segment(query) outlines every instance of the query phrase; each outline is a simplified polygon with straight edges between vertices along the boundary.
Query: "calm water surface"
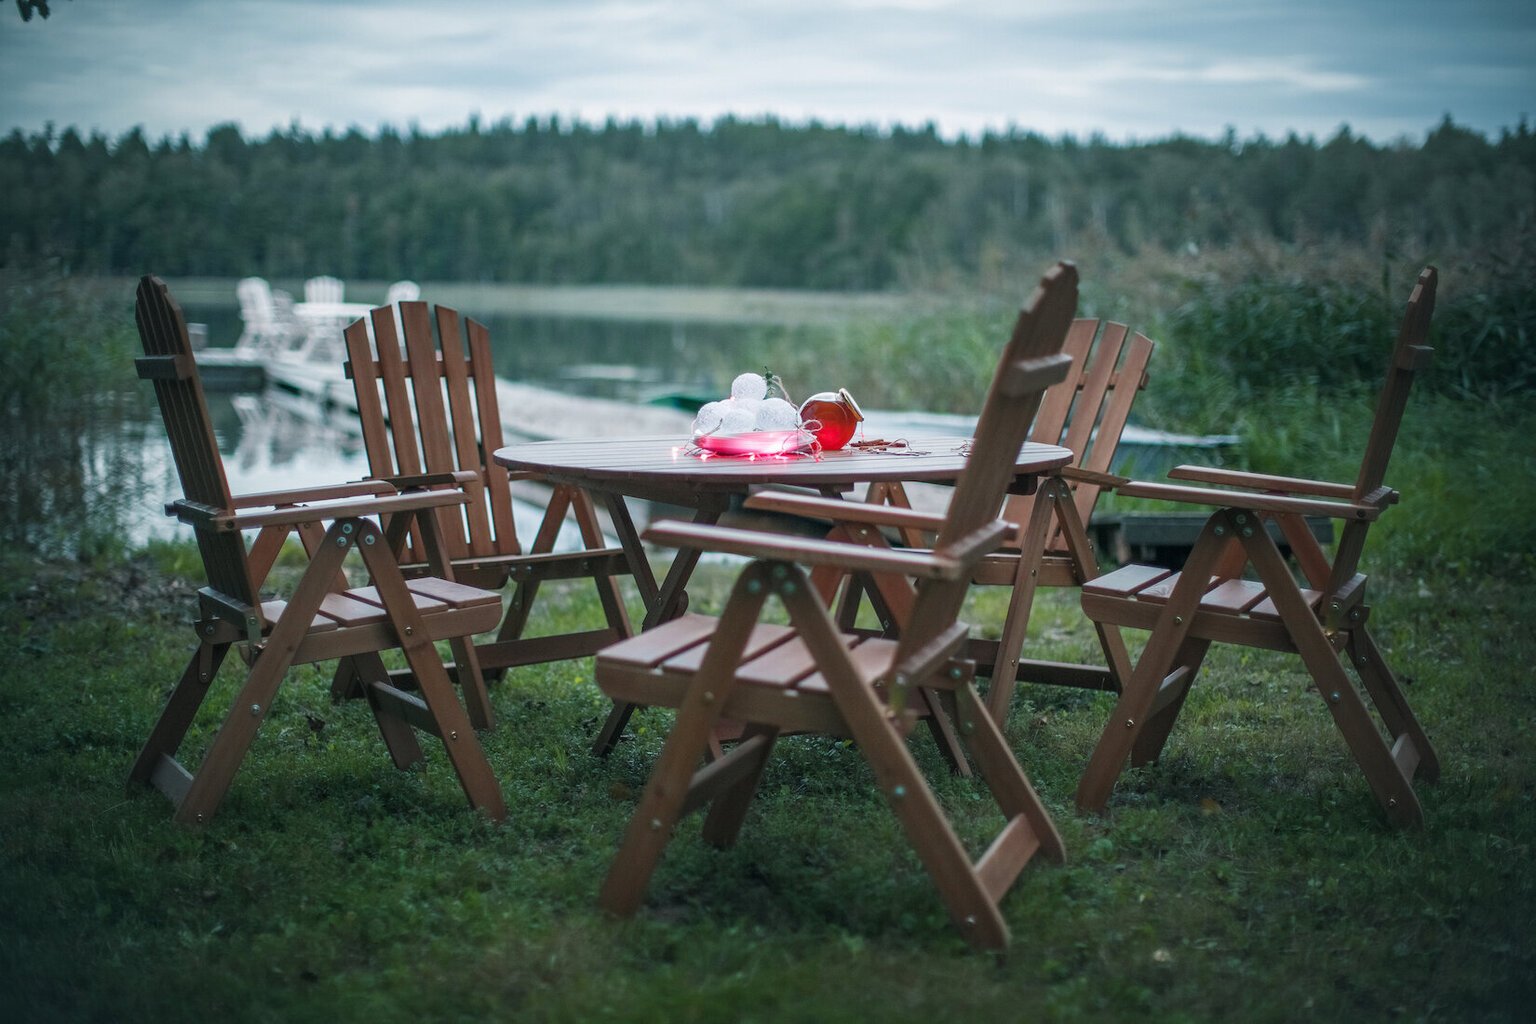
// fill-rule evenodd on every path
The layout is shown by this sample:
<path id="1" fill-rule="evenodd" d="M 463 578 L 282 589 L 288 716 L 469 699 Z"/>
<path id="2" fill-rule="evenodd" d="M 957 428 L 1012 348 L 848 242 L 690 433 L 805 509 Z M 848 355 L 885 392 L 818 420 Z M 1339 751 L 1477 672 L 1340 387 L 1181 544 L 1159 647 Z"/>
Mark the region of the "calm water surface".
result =
<path id="1" fill-rule="evenodd" d="M 191 538 L 191 530 L 163 515 L 163 505 L 181 492 L 150 386 L 125 373 L 71 407 L 44 415 L 7 418 L 0 426 L 0 509 L 10 510 L 4 529 L 9 539 L 40 549 L 69 550 L 125 541 L 135 546 L 151 539 Z M 669 394 L 721 396 L 736 373 L 754 366 L 753 353 L 764 327 L 593 320 L 555 317 L 489 317 L 498 371 L 507 377 L 571 393 L 642 401 Z M 354 414 L 331 411 L 278 389 L 255 394 L 207 393 L 232 492 L 241 493 L 355 480 L 367 475 L 367 466 Z M 188 321 L 207 323 L 212 346 L 233 344 L 241 325 L 233 308 L 186 306 Z M 530 535 L 537 527 L 536 510 L 520 508 L 519 535 Z"/>

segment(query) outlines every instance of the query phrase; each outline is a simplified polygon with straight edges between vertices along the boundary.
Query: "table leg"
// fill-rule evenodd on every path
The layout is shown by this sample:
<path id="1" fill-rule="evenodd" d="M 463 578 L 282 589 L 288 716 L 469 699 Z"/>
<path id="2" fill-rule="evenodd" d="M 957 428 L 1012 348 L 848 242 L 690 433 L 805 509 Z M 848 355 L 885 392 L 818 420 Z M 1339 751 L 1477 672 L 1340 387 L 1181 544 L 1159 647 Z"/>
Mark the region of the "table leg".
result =
<path id="1" fill-rule="evenodd" d="M 642 632 L 679 616 L 687 607 L 686 585 L 700 558 L 702 552 L 696 548 L 684 548 L 678 550 L 662 583 L 655 603 L 649 607 L 642 628 Z M 704 506 L 696 512 L 693 520 L 694 524 L 713 525 L 718 521 L 724 511 L 724 507 L 712 507 Z"/>
<path id="2" fill-rule="evenodd" d="M 601 496 L 607 509 L 617 538 L 625 553 L 632 576 L 637 586 L 648 613 L 658 603 L 658 590 L 657 583 L 645 553 L 644 547 L 629 511 L 624 495 L 612 492 L 603 492 Z M 651 624 L 647 619 L 646 628 Z"/>
<path id="3" fill-rule="evenodd" d="M 679 615 L 686 607 L 686 585 L 700 557 L 698 549 L 681 549 L 674 559 L 662 584 L 658 586 L 645 552 L 643 542 L 629 512 L 624 495 L 605 491 L 602 496 L 618 539 L 625 552 L 632 574 L 646 607 L 646 613 L 641 629 L 648 630 Z M 593 744 L 593 753 L 605 757 L 616 745 L 637 705 L 616 701 Z M 720 518 L 725 505 L 704 505 L 694 516 L 694 523 L 713 524 Z"/>

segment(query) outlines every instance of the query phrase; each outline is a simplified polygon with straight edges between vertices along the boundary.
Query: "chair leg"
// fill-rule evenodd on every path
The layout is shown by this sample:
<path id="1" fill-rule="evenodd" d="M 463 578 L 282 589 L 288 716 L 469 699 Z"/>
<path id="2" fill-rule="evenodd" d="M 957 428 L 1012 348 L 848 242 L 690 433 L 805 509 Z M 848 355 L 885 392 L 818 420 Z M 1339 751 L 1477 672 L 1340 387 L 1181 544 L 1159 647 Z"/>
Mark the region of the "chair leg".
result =
<path id="1" fill-rule="evenodd" d="M 947 710 L 930 689 L 918 689 L 919 698 L 926 706 L 928 713 L 924 719 L 935 744 L 952 774 L 962 778 L 971 778 L 973 773 L 965 754 L 964 745 Z"/>
<path id="2" fill-rule="evenodd" d="M 1145 724 L 1132 746 L 1131 763 L 1133 767 L 1141 767 L 1158 760 L 1186 699 L 1210 646 L 1210 641 L 1186 637 L 1175 656 L 1166 678 L 1173 678 L 1169 692 L 1159 694 L 1153 711 L 1147 715 Z"/>
<path id="3" fill-rule="evenodd" d="M 1394 737 L 1407 736 L 1417 755 L 1416 776 L 1432 782 L 1439 778 L 1439 763 L 1437 754 L 1408 703 L 1406 697 L 1366 626 L 1362 624 L 1351 631 L 1347 649 L 1361 679 L 1384 722 Z"/>
<path id="4" fill-rule="evenodd" d="M 167 701 L 155 726 L 131 769 L 128 777 L 130 783 L 150 783 L 162 757 L 173 759 L 231 646 L 230 641 L 216 642 L 204 640 L 193 654 Z M 198 623 L 199 628 L 221 628 L 210 622 Z"/>
<path id="5" fill-rule="evenodd" d="M 344 658 L 339 660 L 334 671 L 330 690 L 332 703 L 340 703 L 347 700 L 360 698 L 364 696 L 362 680 L 352 658 Z"/>
<path id="6" fill-rule="evenodd" d="M 358 696 L 367 699 L 382 738 L 395 766 L 403 770 L 423 761 L 425 756 L 410 725 L 395 714 L 388 713 L 374 696 L 374 691 L 364 681 L 388 683 L 390 678 L 388 671 L 377 652 L 370 652 L 341 660 L 349 676 L 356 681 Z M 339 666 L 337 672 L 338 679 L 343 669 Z"/>
<path id="7" fill-rule="evenodd" d="M 769 562 L 749 565 L 737 580 L 702 663 L 676 713 L 676 719 L 600 891 L 599 904 L 612 913 L 629 917 L 639 908 L 651 877 L 681 815 L 694 771 L 707 748 L 715 724 L 735 684 L 735 670 L 770 589 Z"/>
<path id="8" fill-rule="evenodd" d="M 856 628 L 859 610 L 865 591 L 864 583 L 859 574 L 849 573 L 841 594 L 837 596 L 836 620 L 843 631 L 851 632 Z M 829 539 L 841 539 L 829 534 Z"/>
<path id="9" fill-rule="evenodd" d="M 591 753 L 599 757 L 606 757 L 616 746 L 637 706 L 629 703 L 615 702 L 609 711 L 591 747 Z"/>
<path id="10" fill-rule="evenodd" d="M 1004 618 L 995 661 L 991 667 L 987 706 L 994 722 L 1006 724 L 1017 683 L 1017 675 L 1038 581 L 1038 572 L 1048 531 L 1055 520 L 1057 488 L 1067 493 L 1067 500 L 1070 505 L 1070 493 L 1065 481 L 1049 479 L 1042 482 L 1036 492 L 1029 519 L 1019 541 L 1019 554 L 1009 604 Z"/>
<path id="11" fill-rule="evenodd" d="M 1209 519 L 1191 550 L 1179 580 L 1152 629 L 1151 636 L 1120 695 L 1076 791 L 1076 805 L 1084 812 L 1103 812 L 1118 777 L 1158 699 L 1158 695 L 1185 640 L 1214 565 L 1227 548 L 1226 535 L 1232 529 L 1223 512 L 1218 512 Z"/>
<path id="12" fill-rule="evenodd" d="M 954 692 L 955 713 L 963 736 L 967 737 L 967 747 L 976 761 L 980 775 L 1007 819 L 1023 814 L 1039 844 L 1039 851 L 1055 863 L 1065 862 L 1065 845 L 1046 808 L 1017 760 L 1000 727 L 992 718 L 972 684 L 968 683 Z"/>
<path id="13" fill-rule="evenodd" d="M 1098 577 L 1099 569 L 1097 558 L 1076 504 L 1069 493 L 1057 499 L 1057 517 L 1062 541 L 1072 562 L 1079 585 Z M 1094 625 L 1115 692 L 1121 691 L 1133 672 L 1129 654 L 1119 627 L 1097 621 Z"/>
<path id="14" fill-rule="evenodd" d="M 316 549 L 283 614 L 263 642 L 237 698 L 189 784 L 174 816 L 178 822 L 201 825 L 212 819 L 258 729 L 270 711 L 272 701 L 320 605 L 337 576 L 351 540 L 339 530 L 342 524 L 337 522 Z"/>
<path id="15" fill-rule="evenodd" d="M 518 582 L 514 587 L 507 611 L 497 632 L 496 643 L 510 643 L 522 637 L 541 583 L 537 578 Z M 528 551 L 534 555 L 551 552 L 571 500 L 571 488 L 558 484 L 553 489 L 538 531 Z"/>
<path id="16" fill-rule="evenodd" d="M 1301 593 L 1269 533 L 1259 529 L 1242 542 L 1285 626 L 1338 728 L 1374 794 L 1391 821 L 1400 826 L 1422 825 L 1423 811 L 1408 777 L 1394 758 L 1364 701 L 1350 680 L 1314 612 Z"/>
<path id="17" fill-rule="evenodd" d="M 436 723 L 447 754 L 471 806 L 499 822 L 507 816 L 503 795 L 486 759 L 467 714 L 460 703 L 399 568 L 383 543 L 369 543 L 378 530 L 368 521 L 357 522 L 359 549 L 397 634 L 400 648 L 420 688 L 421 697 Z M 467 701 L 477 686 L 481 695 L 485 694 L 476 663 L 460 663 L 462 686 Z"/>
<path id="18" fill-rule="evenodd" d="M 211 820 L 230 785 L 259 727 L 269 712 L 271 701 L 291 664 L 291 656 L 267 654 L 259 658 L 195 773 L 175 814 L 175 820 L 184 824 L 205 824 Z"/>
<path id="19" fill-rule="evenodd" d="M 872 688 L 860 677 L 838 635 L 834 619 L 806 588 L 783 595 L 793 623 L 813 654 L 855 742 L 876 776 L 878 785 L 939 892 L 953 921 L 970 944 L 980 949 L 1002 949 L 1008 944 L 1008 928 L 993 898 L 988 893 L 905 742 Z"/>
<path id="20" fill-rule="evenodd" d="M 496 643 L 506 643 L 520 639 L 525 628 L 541 581 L 534 579 L 520 581 L 515 584 L 506 613 L 496 635 Z"/>
<path id="21" fill-rule="evenodd" d="M 470 637 L 453 637 L 449 642 L 453 658 L 452 678 L 458 681 L 471 726 L 478 731 L 487 731 L 494 727 L 494 715 L 476 647 Z"/>
<path id="22" fill-rule="evenodd" d="M 759 735 L 767 738 L 760 754 L 754 756 L 752 768 L 734 785 L 714 799 L 705 818 L 702 834 L 705 841 L 718 847 L 729 847 L 736 842 L 750 804 L 756 793 L 780 730 L 776 727 L 753 722 L 746 727 L 740 738 L 743 744 Z"/>
<path id="23" fill-rule="evenodd" d="M 414 675 L 417 663 L 411 657 L 411 646 L 424 646 L 430 653 L 430 666 L 446 680 L 447 672 L 420 623 L 414 600 L 406 589 L 396 547 L 370 526 L 357 535 L 365 564 L 371 573 L 377 569 L 399 585 L 393 598 L 401 614 L 409 616 L 415 632 L 400 626 L 401 618 L 391 618 L 405 634 L 399 638 Z M 494 729 L 495 719 L 476 650 L 470 637 L 451 637 L 450 645 L 455 657 L 454 670 L 473 729 L 480 730 Z M 454 576 L 443 529 L 437 514 L 448 515 L 448 509 L 424 510 L 415 517 L 429 569 L 433 575 L 452 581 Z M 365 543 L 362 539 L 365 533 L 386 541 L 382 544 Z M 483 797 L 490 797 L 483 780 L 474 784 Z M 491 787 L 495 794 L 495 804 L 500 805 L 500 792 L 491 778 Z M 417 681 L 425 697 L 426 684 L 418 677 Z M 475 757 L 484 762 L 476 740 Z M 382 599 L 384 588 L 376 582 Z M 417 658 L 427 662 L 423 652 Z M 462 777 L 468 791 L 470 782 Z M 471 802 L 476 800 L 475 793 L 470 793 Z M 453 700 L 454 709 L 458 710 L 458 701 Z"/>

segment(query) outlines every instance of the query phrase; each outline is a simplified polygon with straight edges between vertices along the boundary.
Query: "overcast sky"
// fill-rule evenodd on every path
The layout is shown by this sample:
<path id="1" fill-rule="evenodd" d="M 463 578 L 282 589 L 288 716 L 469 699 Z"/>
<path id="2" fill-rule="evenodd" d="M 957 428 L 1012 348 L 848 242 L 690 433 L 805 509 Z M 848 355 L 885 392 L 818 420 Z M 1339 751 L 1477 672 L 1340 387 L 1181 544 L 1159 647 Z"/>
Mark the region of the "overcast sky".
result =
<path id="1" fill-rule="evenodd" d="M 452 0 L 52 0 L 52 17 L 24 23 L 7 0 L 0 9 L 0 127 L 33 132 L 50 123 L 118 136 L 137 124 L 153 137 L 188 132 L 198 141 L 211 125 L 234 121 L 250 136 L 296 123 L 306 129 L 440 128 L 552 114 L 585 119 L 777 115 L 793 121 L 919 125 L 931 119 L 947 136 L 1015 126 L 1049 135 L 1102 133 L 1117 140 L 1189 135 L 1332 135 L 1342 123 L 1377 141 L 1421 137 L 1445 115 L 1491 135 L 1536 112 L 1536 0 L 1080 0 L 1052 4 L 1038 0 L 657 0 Z"/>

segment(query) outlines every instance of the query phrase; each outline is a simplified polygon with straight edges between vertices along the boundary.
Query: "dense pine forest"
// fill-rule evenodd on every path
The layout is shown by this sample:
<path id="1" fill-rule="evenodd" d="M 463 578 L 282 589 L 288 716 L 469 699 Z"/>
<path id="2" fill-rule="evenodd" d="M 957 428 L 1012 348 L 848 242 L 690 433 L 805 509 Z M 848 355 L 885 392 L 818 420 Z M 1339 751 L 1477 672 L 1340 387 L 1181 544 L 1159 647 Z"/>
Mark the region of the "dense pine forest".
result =
<path id="1" fill-rule="evenodd" d="M 435 135 L 393 130 L 310 133 L 297 127 L 254 139 L 232 125 L 213 128 L 204 139 L 84 136 L 75 129 L 12 133 L 0 143 L 0 232 L 5 262 L 55 257 L 75 273 L 298 277 L 325 272 L 348 278 L 570 283 L 704 284 L 855 290 L 988 286 L 1020 263 L 1082 252 L 1179 252 L 1243 242 L 1334 243 L 1409 254 L 1473 250 L 1530 227 L 1536 205 L 1536 138 L 1524 123 L 1492 140 L 1446 119 L 1419 143 L 1376 144 L 1342 129 L 1331 138 L 1171 139 L 1125 144 L 1014 132 L 947 141 L 930 128 L 884 130 L 750 120 L 583 123 L 546 118 L 469 125 Z"/>

